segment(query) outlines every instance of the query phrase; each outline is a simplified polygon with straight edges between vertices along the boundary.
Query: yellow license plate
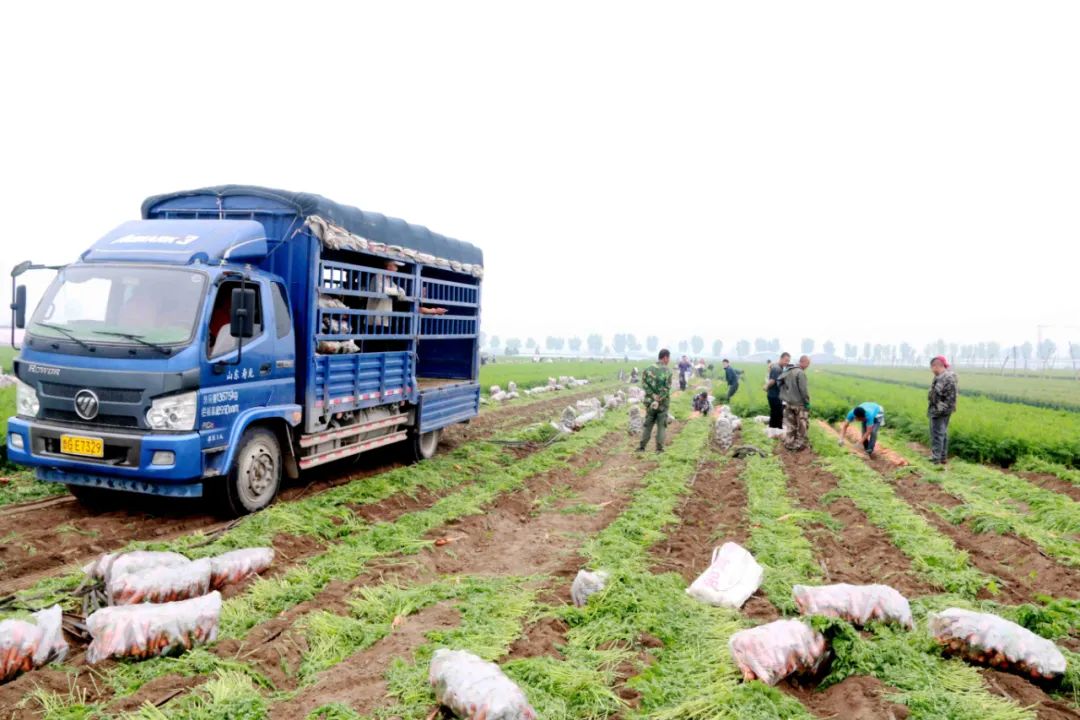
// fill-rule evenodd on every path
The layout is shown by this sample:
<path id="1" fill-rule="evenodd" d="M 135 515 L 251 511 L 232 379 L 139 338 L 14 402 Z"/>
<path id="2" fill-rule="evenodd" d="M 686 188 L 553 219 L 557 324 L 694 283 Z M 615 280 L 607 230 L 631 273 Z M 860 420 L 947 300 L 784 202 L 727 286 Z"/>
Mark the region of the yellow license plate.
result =
<path id="1" fill-rule="evenodd" d="M 60 449 L 62 453 L 76 455 L 103 458 L 104 454 L 104 444 L 102 439 L 79 436 L 66 435 L 62 435 L 60 439 Z"/>

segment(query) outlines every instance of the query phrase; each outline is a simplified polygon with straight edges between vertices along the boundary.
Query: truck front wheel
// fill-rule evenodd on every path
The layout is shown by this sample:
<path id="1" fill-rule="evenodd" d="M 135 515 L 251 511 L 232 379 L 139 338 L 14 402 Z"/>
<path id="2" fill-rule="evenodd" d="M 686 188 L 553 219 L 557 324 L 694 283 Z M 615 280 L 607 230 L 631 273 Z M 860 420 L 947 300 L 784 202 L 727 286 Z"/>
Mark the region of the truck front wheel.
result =
<path id="1" fill-rule="evenodd" d="M 224 486 L 224 508 L 230 515 L 238 516 L 254 512 L 266 507 L 272 502 L 280 487 L 282 472 L 282 456 L 277 437 L 268 428 L 248 428 L 241 438 L 240 446 Z"/>
<path id="2" fill-rule="evenodd" d="M 435 430 L 424 433 L 420 433 L 413 428 L 409 432 L 409 436 L 406 444 L 407 448 L 406 450 L 408 462 L 420 462 L 418 461 L 429 459 L 435 455 L 440 437 L 440 430 Z"/>

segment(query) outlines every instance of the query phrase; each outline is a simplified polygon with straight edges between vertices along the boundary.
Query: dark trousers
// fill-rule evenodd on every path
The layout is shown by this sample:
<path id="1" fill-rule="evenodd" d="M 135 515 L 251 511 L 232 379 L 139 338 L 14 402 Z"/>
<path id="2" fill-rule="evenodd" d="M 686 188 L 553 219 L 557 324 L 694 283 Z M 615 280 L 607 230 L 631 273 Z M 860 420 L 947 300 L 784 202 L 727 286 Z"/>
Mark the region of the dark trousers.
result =
<path id="1" fill-rule="evenodd" d="M 875 420 L 872 427 L 869 439 L 863 444 L 866 452 L 873 453 L 875 449 L 879 431 L 882 426 L 884 421 L 880 414 Z M 867 429 L 867 422 L 861 422 L 864 436 Z"/>
<path id="2" fill-rule="evenodd" d="M 948 449 L 948 427 L 951 415 L 937 416 L 930 416 L 930 429 L 932 460 L 938 463 L 945 463 L 947 459 Z"/>
<path id="3" fill-rule="evenodd" d="M 658 452 L 663 450 L 668 418 L 668 406 L 662 406 L 656 409 L 649 407 L 646 408 L 646 415 L 643 427 L 643 432 L 639 446 L 639 450 L 644 450 L 648 444 L 654 425 L 656 426 L 656 449 Z"/>
<path id="4" fill-rule="evenodd" d="M 783 429 L 783 403 L 779 397 L 773 397 L 769 396 L 768 400 L 770 412 L 769 413 L 769 428 Z"/>
<path id="5" fill-rule="evenodd" d="M 736 392 L 739 388 L 739 384 L 735 383 L 728 386 L 728 390 L 726 398 L 727 403 L 730 403 L 731 399 Z"/>

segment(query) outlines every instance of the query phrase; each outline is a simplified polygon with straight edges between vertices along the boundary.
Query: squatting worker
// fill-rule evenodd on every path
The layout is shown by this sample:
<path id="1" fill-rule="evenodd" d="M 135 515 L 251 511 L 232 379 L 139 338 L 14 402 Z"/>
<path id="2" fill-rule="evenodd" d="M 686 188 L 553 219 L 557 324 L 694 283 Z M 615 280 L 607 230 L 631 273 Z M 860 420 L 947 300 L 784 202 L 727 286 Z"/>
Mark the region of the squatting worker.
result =
<path id="1" fill-rule="evenodd" d="M 707 389 L 700 389 L 693 398 L 692 405 L 692 410 L 703 415 L 708 415 L 711 411 L 711 402 L 710 402 Z"/>
<path id="2" fill-rule="evenodd" d="M 791 358 L 790 353 L 784 352 L 780 357 L 778 362 L 770 366 L 765 389 L 770 410 L 769 419 L 769 428 L 782 429 L 783 425 L 783 404 L 780 398 L 780 388 L 779 379 L 785 369 L 789 368 Z"/>
<path id="3" fill-rule="evenodd" d="M 658 355 L 658 363 L 647 368 L 642 374 L 642 387 L 645 393 L 646 413 L 643 429 L 643 434 L 638 449 L 639 453 L 645 450 L 651 435 L 654 423 L 657 427 L 656 440 L 656 451 L 662 452 L 668 417 L 671 389 L 672 375 L 668 367 L 670 360 L 670 351 L 662 348 Z"/>
<path id="4" fill-rule="evenodd" d="M 861 423 L 862 431 L 861 442 L 868 455 L 872 457 L 875 449 L 879 431 L 884 424 L 885 412 L 882 406 L 873 402 L 864 402 L 854 408 L 847 414 L 841 430 L 839 444 L 843 445 L 847 429 L 851 423 L 857 421 Z"/>
<path id="5" fill-rule="evenodd" d="M 732 367 L 728 359 L 723 359 L 723 365 L 725 376 L 725 380 L 728 386 L 728 390 L 725 403 L 730 404 L 731 399 L 737 391 L 739 387 L 739 373 L 736 369 Z"/>
<path id="6" fill-rule="evenodd" d="M 945 465 L 947 461 L 948 443 L 948 427 L 951 416 L 956 410 L 958 386 L 956 377 L 944 356 L 936 356 L 931 360 L 930 367 L 934 377 L 928 393 L 928 415 L 930 423 L 930 430 L 932 461 L 936 464 Z"/>
<path id="7" fill-rule="evenodd" d="M 808 355 L 802 355 L 797 366 L 791 366 L 785 369 L 780 378 L 781 390 L 780 397 L 784 404 L 784 424 L 786 428 L 785 447 L 793 451 L 800 451 L 806 448 L 808 443 L 808 422 L 810 406 L 810 398 L 805 371 L 811 363 Z"/>

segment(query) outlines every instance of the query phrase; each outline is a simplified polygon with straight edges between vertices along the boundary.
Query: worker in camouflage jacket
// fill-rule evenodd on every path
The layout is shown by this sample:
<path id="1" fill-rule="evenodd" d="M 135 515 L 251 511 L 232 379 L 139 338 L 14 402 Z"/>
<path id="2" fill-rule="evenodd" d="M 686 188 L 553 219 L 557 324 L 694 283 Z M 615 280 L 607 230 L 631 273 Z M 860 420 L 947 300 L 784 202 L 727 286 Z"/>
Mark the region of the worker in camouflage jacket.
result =
<path id="1" fill-rule="evenodd" d="M 654 424 L 656 425 L 656 451 L 662 453 L 668 418 L 671 389 L 672 375 L 668 365 L 670 361 L 670 351 L 662 348 L 658 355 L 658 362 L 644 371 L 642 375 L 642 386 L 645 393 L 644 403 L 646 415 L 638 451 L 641 452 L 645 450 L 650 438 Z"/>
<path id="2" fill-rule="evenodd" d="M 798 365 L 792 365 L 785 369 L 779 378 L 780 398 L 784 405 L 784 426 L 785 430 L 784 441 L 786 449 L 800 452 L 808 446 L 808 426 L 810 406 L 810 398 L 805 371 L 810 366 L 810 358 L 804 355 L 800 357 Z"/>
<path id="3" fill-rule="evenodd" d="M 943 356 L 937 356 L 931 360 L 930 366 L 934 376 L 928 395 L 928 415 L 930 422 L 931 452 L 933 463 L 943 465 L 947 463 L 948 443 L 948 427 L 951 416 L 956 410 L 958 389 L 956 376 Z"/>

